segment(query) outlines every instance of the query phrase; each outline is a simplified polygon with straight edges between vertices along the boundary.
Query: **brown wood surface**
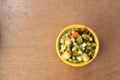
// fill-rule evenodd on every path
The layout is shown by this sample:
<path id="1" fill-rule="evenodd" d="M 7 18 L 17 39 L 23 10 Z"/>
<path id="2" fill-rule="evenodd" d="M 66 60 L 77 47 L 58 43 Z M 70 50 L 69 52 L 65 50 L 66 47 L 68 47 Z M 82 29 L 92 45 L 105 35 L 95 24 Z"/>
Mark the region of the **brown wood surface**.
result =
<path id="1" fill-rule="evenodd" d="M 0 0 L 0 80 L 120 80 L 120 0 Z M 97 34 L 100 40 L 100 49 L 99 54 L 95 60 L 90 64 L 86 66 L 77 68 L 76 67 L 72 67 L 67 65 L 60 60 L 56 52 L 55 45 L 56 39 L 59 32 L 66 26 L 70 25 L 73 24 L 83 24 L 91 27 Z"/>

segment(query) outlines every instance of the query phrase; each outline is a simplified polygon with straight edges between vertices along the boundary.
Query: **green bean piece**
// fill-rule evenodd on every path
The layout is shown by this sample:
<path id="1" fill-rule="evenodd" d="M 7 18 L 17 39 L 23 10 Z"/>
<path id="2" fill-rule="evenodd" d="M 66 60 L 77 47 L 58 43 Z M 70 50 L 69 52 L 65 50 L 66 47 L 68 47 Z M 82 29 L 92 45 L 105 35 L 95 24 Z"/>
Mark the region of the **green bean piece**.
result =
<path id="1" fill-rule="evenodd" d="M 82 37 L 80 35 L 77 39 L 77 43 L 80 44 L 83 42 Z"/>

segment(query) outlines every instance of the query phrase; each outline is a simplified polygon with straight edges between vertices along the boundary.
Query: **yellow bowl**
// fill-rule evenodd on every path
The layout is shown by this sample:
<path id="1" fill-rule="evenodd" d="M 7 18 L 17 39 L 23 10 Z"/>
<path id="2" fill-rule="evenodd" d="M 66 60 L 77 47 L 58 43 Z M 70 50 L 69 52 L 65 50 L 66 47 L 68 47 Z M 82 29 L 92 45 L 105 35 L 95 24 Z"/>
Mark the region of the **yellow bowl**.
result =
<path id="1" fill-rule="evenodd" d="M 75 25 L 71 25 L 63 29 L 59 34 L 56 41 L 56 50 L 61 60 L 65 63 L 71 66 L 74 66 L 79 67 L 84 66 L 90 63 L 94 60 L 98 53 L 99 49 L 99 41 L 97 36 L 94 31 L 90 28 L 86 26 L 78 24 L 73 24 Z M 83 28 L 83 27 L 87 28 L 93 36 L 96 43 L 96 47 L 95 52 L 93 58 L 86 62 L 80 63 L 75 63 L 69 62 L 65 60 L 61 57 L 60 49 L 59 45 L 60 47 L 59 43 L 62 36 L 65 32 L 74 28 Z"/>

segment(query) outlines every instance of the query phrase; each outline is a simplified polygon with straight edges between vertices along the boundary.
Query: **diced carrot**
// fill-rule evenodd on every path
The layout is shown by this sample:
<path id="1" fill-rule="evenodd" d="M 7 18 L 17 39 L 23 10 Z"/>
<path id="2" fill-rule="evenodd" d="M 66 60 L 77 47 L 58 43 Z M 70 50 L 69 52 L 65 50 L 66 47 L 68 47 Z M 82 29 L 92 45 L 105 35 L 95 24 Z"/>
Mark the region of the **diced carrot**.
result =
<path id="1" fill-rule="evenodd" d="M 87 31 L 86 30 L 86 28 L 84 27 L 80 30 L 83 32 Z"/>
<path id="2" fill-rule="evenodd" d="M 78 34 L 80 33 L 76 32 L 69 37 L 71 38 L 76 38 L 80 35 Z"/>

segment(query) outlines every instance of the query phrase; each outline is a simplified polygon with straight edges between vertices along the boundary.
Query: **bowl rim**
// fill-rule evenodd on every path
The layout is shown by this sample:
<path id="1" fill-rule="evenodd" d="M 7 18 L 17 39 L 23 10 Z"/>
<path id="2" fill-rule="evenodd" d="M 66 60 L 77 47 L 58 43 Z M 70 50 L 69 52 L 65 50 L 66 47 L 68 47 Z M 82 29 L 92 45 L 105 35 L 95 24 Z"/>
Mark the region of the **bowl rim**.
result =
<path id="1" fill-rule="evenodd" d="M 89 27 L 84 25 L 78 24 L 74 24 L 69 26 L 68 26 L 63 29 L 62 30 L 58 35 L 57 39 L 56 40 L 56 50 L 59 57 L 63 62 L 71 66 L 79 67 L 84 66 L 90 63 L 95 59 L 98 54 L 99 50 L 99 40 L 96 34 L 93 30 L 94 29 L 92 29 Z M 60 51 L 59 44 L 61 37 L 65 32 L 74 28 L 83 28 L 83 27 L 87 28 L 93 36 L 96 43 L 97 44 L 93 58 L 86 62 L 80 63 L 75 63 L 69 62 L 65 60 L 61 57 Z"/>

